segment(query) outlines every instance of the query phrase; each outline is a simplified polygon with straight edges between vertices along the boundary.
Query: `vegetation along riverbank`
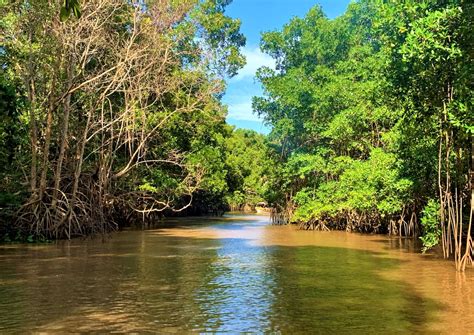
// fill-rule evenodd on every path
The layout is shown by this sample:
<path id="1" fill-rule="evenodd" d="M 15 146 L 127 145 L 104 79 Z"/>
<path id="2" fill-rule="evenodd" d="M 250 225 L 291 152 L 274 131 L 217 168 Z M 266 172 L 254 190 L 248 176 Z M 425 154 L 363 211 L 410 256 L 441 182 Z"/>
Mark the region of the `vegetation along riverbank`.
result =
<path id="1" fill-rule="evenodd" d="M 227 107 L 222 101 L 227 81 L 236 75 L 246 62 L 242 49 L 247 41 L 240 30 L 240 20 L 226 15 L 229 0 L 135 1 L 95 0 L 91 1 L 0 1 L 0 238 L 62 239 L 107 232 L 138 222 L 148 223 L 165 216 L 213 214 L 263 203 L 271 205 L 275 223 L 298 223 L 303 229 L 355 231 L 421 238 L 425 251 L 437 245 L 461 272 L 473 263 L 474 65 L 474 5 L 469 1 L 408 1 L 386 2 L 363 0 L 351 3 L 343 15 L 330 20 L 317 4 L 303 17 L 295 17 L 280 29 L 262 33 L 260 50 L 273 59 L 276 66 L 259 68 L 256 76 L 265 92 L 253 98 L 253 109 L 272 130 L 267 137 L 251 130 L 236 129 L 225 122 Z"/>

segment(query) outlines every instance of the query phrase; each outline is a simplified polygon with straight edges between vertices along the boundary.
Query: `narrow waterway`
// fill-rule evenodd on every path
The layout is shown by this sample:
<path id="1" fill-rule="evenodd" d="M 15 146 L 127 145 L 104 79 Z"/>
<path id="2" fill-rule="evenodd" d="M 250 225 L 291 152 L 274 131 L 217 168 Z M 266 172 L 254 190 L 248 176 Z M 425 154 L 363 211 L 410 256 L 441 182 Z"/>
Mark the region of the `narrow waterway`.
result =
<path id="1" fill-rule="evenodd" d="M 244 332 L 296 334 L 302 333 L 337 334 L 402 334 L 415 333 L 474 334 L 474 270 L 460 275 L 451 264 L 434 255 L 419 255 L 412 241 L 340 232 L 317 232 L 299 231 L 290 226 L 270 226 L 266 216 L 248 215 L 228 215 L 222 218 L 204 219 L 178 219 L 169 223 L 167 228 L 142 231 L 126 231 L 114 234 L 104 242 L 100 238 L 45 245 L 0 245 L 0 333 L 49 332 L 120 332 L 155 333 Z"/>

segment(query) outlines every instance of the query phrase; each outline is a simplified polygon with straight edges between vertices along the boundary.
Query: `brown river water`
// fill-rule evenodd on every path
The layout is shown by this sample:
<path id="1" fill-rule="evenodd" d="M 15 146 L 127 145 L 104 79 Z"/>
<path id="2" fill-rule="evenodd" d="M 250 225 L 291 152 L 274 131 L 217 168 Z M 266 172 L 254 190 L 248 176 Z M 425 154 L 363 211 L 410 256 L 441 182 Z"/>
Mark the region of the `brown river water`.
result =
<path id="1" fill-rule="evenodd" d="M 320 334 L 474 334 L 474 270 L 470 269 L 464 274 L 457 273 L 452 263 L 443 260 L 436 254 L 420 255 L 418 243 L 412 240 L 339 232 L 300 231 L 291 226 L 271 226 L 267 216 L 234 214 L 219 218 L 190 218 L 170 220 L 164 227 L 145 231 L 125 231 L 113 234 L 104 241 L 100 238 L 68 241 L 45 245 L 0 245 L 0 334 L 21 333 L 243 333 Z"/>

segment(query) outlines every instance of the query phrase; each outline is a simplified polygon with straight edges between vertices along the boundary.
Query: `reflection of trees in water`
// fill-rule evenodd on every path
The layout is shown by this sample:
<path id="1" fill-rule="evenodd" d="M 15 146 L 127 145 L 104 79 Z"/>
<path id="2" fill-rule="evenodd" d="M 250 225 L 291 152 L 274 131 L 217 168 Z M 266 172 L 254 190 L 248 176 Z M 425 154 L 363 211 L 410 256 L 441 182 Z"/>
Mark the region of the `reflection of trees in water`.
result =
<path id="1" fill-rule="evenodd" d="M 25 250 L 17 251 L 25 257 L 22 263 L 14 256 L 0 268 L 0 283 L 5 281 L 9 276 L 13 279 L 0 286 L 0 305 L 5 305 L 0 310 L 0 331 L 4 326 L 11 330 L 70 331 L 116 331 L 175 330 L 190 327 L 193 317 L 201 312 L 198 305 L 192 298 L 193 292 L 204 285 L 208 263 L 213 259 L 216 252 L 215 241 L 151 236 L 146 234 L 126 233 L 102 244 L 98 241 L 81 242 L 77 247 L 68 249 L 49 247 L 44 253 Z"/>
<path id="2" fill-rule="evenodd" d="M 390 237 L 389 239 L 384 238 L 379 241 L 388 245 L 390 250 L 398 250 L 402 252 L 417 253 L 421 251 L 423 246 L 421 241 L 417 238 L 394 237 Z"/>
<path id="3" fill-rule="evenodd" d="M 433 321 L 433 312 L 440 307 L 434 301 L 424 298 L 417 294 L 407 285 L 398 281 L 388 280 L 380 276 L 381 271 L 397 267 L 400 261 L 381 257 L 372 252 L 340 248 L 314 247 L 279 247 L 273 257 L 275 273 L 275 300 L 272 317 L 272 329 L 288 333 L 332 333 L 336 334 L 347 333 L 409 333 L 423 331 L 428 322 Z"/>

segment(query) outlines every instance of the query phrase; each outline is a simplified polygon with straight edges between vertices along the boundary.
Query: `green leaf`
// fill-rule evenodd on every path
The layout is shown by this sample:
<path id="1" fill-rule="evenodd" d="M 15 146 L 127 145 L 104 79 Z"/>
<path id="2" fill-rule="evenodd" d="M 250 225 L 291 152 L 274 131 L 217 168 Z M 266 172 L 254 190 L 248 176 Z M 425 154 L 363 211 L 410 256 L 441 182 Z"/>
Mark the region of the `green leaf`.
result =
<path id="1" fill-rule="evenodd" d="M 65 8 L 67 7 L 62 7 L 60 11 L 60 18 L 61 22 L 63 22 L 67 20 L 69 18 L 70 14 L 70 9 Z"/>
<path id="2" fill-rule="evenodd" d="M 71 8 L 75 17 L 79 19 L 81 16 L 80 6 L 78 1 L 76 0 L 71 0 L 70 4 L 70 8 Z"/>
<path id="3" fill-rule="evenodd" d="M 81 16 L 81 12 L 79 8 L 80 7 L 74 6 L 73 8 L 73 12 L 76 18 L 80 18 Z"/>

